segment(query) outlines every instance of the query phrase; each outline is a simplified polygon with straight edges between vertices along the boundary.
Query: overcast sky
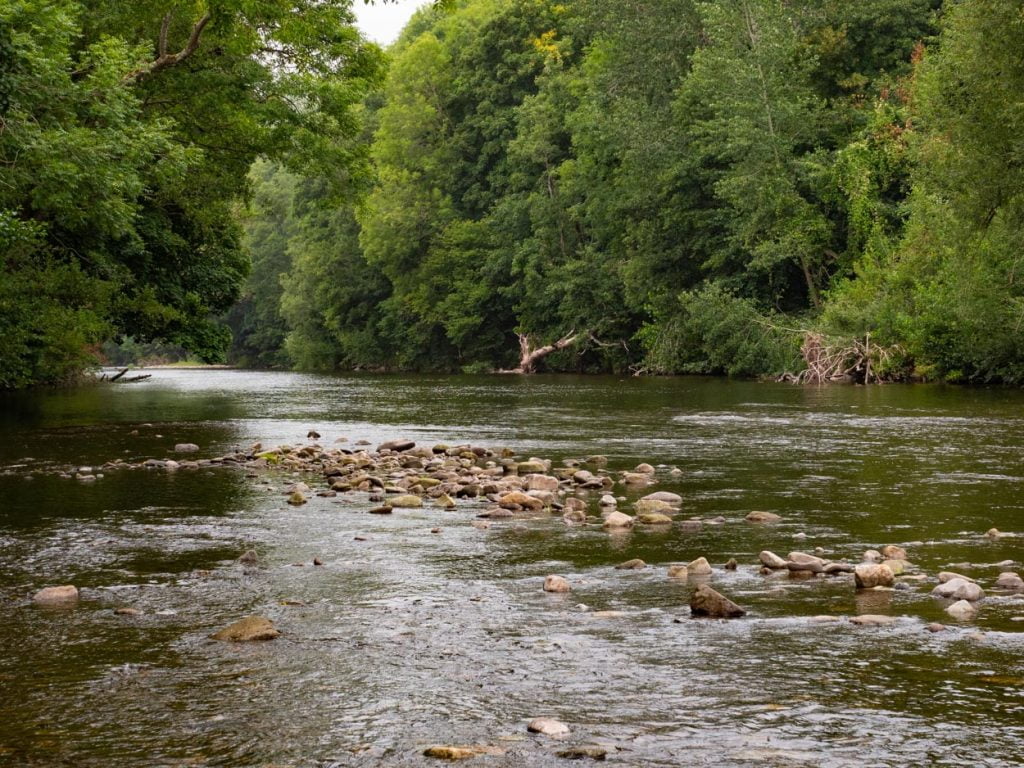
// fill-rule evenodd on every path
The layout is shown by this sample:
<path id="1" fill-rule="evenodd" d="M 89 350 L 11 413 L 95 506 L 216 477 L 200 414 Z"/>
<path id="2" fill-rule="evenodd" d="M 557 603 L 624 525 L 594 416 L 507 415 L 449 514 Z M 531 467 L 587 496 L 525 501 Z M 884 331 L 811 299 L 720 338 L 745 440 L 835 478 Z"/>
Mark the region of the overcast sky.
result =
<path id="1" fill-rule="evenodd" d="M 372 5 L 367 5 L 361 0 L 353 0 L 353 9 L 357 17 L 357 26 L 367 37 L 382 45 L 386 45 L 394 41 L 405 24 L 416 10 L 431 0 L 399 0 L 395 3 L 384 4 L 378 0 Z"/>

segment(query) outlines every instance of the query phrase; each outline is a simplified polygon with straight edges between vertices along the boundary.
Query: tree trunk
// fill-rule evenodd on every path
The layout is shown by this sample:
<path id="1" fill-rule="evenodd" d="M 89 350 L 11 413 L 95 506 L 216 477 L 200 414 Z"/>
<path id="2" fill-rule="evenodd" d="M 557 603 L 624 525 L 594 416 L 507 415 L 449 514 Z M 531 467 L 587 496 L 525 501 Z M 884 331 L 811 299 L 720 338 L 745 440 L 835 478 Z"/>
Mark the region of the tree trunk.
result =
<path id="1" fill-rule="evenodd" d="M 520 358 L 519 365 L 513 369 L 498 371 L 504 373 L 525 374 L 534 373 L 537 365 L 542 359 L 554 352 L 573 345 L 579 338 L 590 335 L 586 333 L 578 334 L 572 331 L 554 343 L 535 348 L 532 347 L 531 340 L 527 334 L 517 334 L 520 346 Z"/>

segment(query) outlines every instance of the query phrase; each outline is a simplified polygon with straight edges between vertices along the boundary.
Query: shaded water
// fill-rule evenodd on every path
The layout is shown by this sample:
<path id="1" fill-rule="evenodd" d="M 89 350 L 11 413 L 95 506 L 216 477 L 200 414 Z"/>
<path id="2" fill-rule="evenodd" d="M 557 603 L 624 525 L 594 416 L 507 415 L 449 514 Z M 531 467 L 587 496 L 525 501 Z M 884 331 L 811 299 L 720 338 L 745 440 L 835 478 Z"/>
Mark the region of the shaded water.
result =
<path id="1" fill-rule="evenodd" d="M 715 380 L 546 377 L 336 377 L 230 371 L 159 371 L 149 383 L 0 397 L 0 765 L 416 766 L 432 762 L 420 754 L 434 743 L 490 744 L 507 751 L 475 762 L 503 766 L 561 766 L 556 751 L 577 743 L 609 746 L 608 763 L 635 766 L 1024 765 L 1024 620 L 1024 597 L 989 593 L 976 620 L 933 635 L 924 626 L 947 618 L 928 581 L 897 592 L 855 594 L 850 580 L 763 577 L 754 568 L 758 551 L 826 550 L 828 558 L 857 560 L 866 548 L 902 543 L 922 573 L 964 569 L 988 588 L 1000 570 L 1021 570 L 1024 537 L 984 538 L 987 528 L 1024 535 L 1024 393 L 921 386 L 813 389 Z M 167 457 L 174 442 L 196 442 L 209 457 L 252 443 L 302 442 L 311 427 L 331 446 L 335 438 L 470 442 L 556 459 L 603 453 L 615 471 L 646 461 L 682 469 L 677 478 L 660 469 L 658 488 L 682 493 L 685 516 L 726 517 L 724 525 L 609 535 L 596 526 L 567 528 L 557 516 L 537 516 L 473 528 L 476 503 L 368 516 L 366 496 L 315 498 L 297 509 L 240 470 L 116 471 L 89 485 L 58 478 L 57 470 L 120 458 Z M 733 622 L 691 620 L 686 607 L 691 586 L 666 579 L 665 566 L 704 555 L 717 566 L 734 556 L 742 566 L 732 573 L 716 568 L 712 583 L 750 611 Z M 207 634 L 250 612 L 270 616 L 285 634 L 271 644 L 231 645 L 210 641 Z M 43 585 L 78 584 L 83 598 L 73 609 L 35 607 L 30 596 Z M 557 716 L 573 729 L 565 741 L 526 735 L 525 722 L 538 715 Z M 811 616 L 889 613 L 899 621 L 882 629 L 812 621 Z M 546 573 L 563 573 L 575 587 L 570 595 L 546 595 L 539 586 Z M 777 526 L 752 526 L 742 520 L 754 508 L 784 515 Z M 245 570 L 235 559 L 248 547 L 260 552 L 261 567 Z M 634 556 L 654 566 L 634 573 L 611 567 Z M 116 616 L 118 605 L 141 609 L 139 617 Z"/>

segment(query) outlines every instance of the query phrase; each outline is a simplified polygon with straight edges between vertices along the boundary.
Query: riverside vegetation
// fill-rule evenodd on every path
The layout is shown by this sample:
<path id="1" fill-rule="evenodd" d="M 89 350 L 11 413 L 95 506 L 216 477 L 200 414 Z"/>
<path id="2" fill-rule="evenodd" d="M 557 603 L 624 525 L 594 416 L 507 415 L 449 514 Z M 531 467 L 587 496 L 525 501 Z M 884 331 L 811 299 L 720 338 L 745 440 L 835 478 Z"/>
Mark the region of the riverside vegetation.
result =
<path id="1" fill-rule="evenodd" d="M 1020 0 L 869 0 L 848 4 L 829 0 L 644 0 L 624 7 L 610 0 L 459 0 L 421 9 L 386 53 L 359 38 L 346 2 L 221 3 L 208 13 L 186 3 L 16 0 L 0 7 L 0 253 L 0 387 L 66 380 L 90 360 L 90 351 L 113 336 L 181 345 L 208 361 L 230 358 L 242 365 L 433 371 L 533 370 L 792 375 L 802 381 L 923 378 L 1018 383 L 1024 378 L 1019 265 L 1024 228 L 1024 111 L 1014 96 L 1024 90 L 1023 15 Z"/>

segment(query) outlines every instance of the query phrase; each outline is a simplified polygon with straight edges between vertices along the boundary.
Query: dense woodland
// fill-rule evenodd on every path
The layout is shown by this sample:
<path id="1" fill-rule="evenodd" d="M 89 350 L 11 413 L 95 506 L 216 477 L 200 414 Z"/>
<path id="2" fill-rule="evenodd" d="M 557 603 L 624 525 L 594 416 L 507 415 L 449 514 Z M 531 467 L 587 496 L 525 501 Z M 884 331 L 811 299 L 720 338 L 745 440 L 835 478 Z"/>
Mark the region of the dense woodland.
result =
<path id="1" fill-rule="evenodd" d="M 80 370 L 101 342 L 114 338 L 182 345 L 202 358 L 265 367 L 480 372 L 507 369 L 794 376 L 802 381 L 926 378 L 970 382 L 1024 383 L 1024 284 L 1017 273 L 1024 242 L 1024 0 L 563 0 L 462 0 L 421 10 L 386 53 L 358 38 L 346 2 L 224 2 L 208 13 L 195 4 L 13 1 L 0 6 L 0 240 L 0 388 L 59 381 Z"/>

